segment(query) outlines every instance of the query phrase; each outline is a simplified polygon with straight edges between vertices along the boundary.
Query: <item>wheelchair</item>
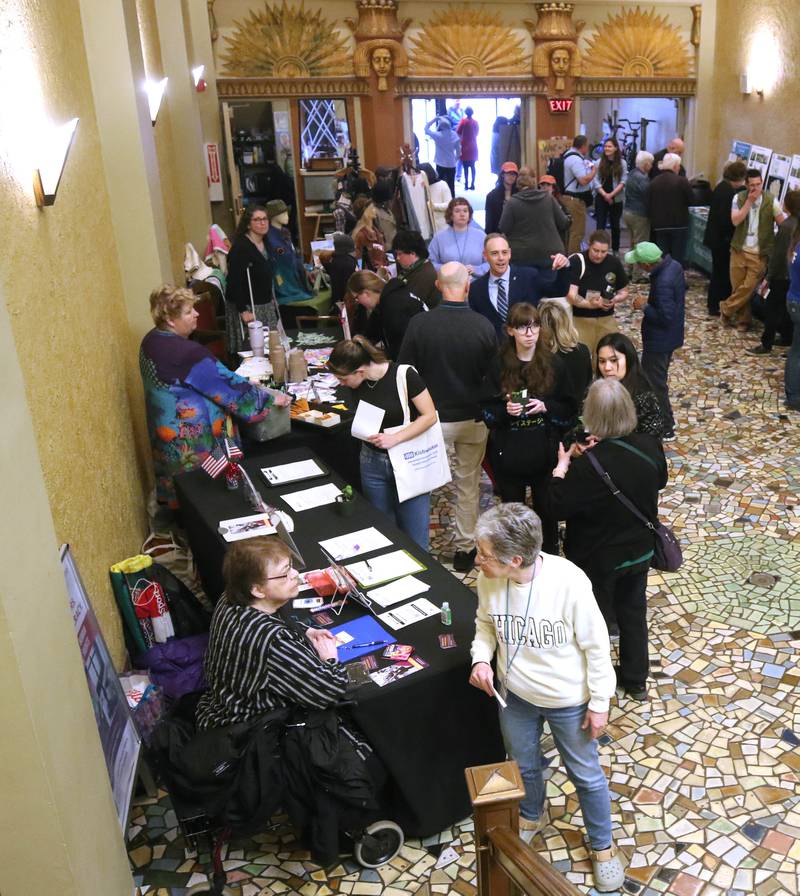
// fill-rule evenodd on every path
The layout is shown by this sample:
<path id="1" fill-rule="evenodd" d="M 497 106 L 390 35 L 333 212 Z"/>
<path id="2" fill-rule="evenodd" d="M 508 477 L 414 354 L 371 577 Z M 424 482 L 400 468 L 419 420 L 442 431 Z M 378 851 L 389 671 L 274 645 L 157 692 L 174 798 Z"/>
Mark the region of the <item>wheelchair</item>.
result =
<path id="1" fill-rule="evenodd" d="M 194 711 L 199 695 L 192 695 L 189 701 L 180 701 L 169 716 L 161 722 L 149 746 L 150 760 L 170 796 L 184 842 L 192 853 L 209 855 L 208 882 L 198 884 L 186 890 L 187 896 L 237 896 L 229 886 L 223 863 L 226 847 L 233 838 L 279 828 L 282 824 L 268 822 L 281 808 L 281 797 L 272 795 L 282 790 L 284 777 L 280 748 L 286 730 L 304 728 L 304 723 L 288 716 L 288 711 L 279 710 L 251 723 L 218 730 L 233 732 L 226 742 L 231 757 L 210 747 L 202 738 L 212 732 L 198 732 L 194 727 Z M 375 811 L 368 812 L 349 806 L 340 813 L 339 843 L 362 867 L 375 869 L 389 862 L 398 854 L 404 843 L 404 831 L 395 823 L 386 819 L 374 820 Z M 253 805 L 244 806 L 233 784 L 246 766 L 254 772 L 263 792 Z M 184 758 L 193 751 L 201 760 L 202 769 L 188 772 Z M 252 789 L 247 778 L 245 789 L 249 797 Z M 259 764 L 259 760 L 267 766 L 267 774 Z M 375 780 L 374 768 L 369 776 Z M 196 783 L 191 777 L 196 771 Z"/>

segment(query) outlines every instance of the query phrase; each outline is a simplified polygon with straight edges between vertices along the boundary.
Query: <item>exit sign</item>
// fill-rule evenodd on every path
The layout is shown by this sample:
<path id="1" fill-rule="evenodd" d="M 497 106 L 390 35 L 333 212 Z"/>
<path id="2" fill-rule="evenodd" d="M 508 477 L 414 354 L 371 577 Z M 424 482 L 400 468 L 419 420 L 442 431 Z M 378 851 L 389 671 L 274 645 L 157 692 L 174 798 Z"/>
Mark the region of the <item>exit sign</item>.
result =
<path id="1" fill-rule="evenodd" d="M 570 112 L 573 106 L 574 98 L 548 98 L 549 112 L 557 114 L 564 114 Z"/>

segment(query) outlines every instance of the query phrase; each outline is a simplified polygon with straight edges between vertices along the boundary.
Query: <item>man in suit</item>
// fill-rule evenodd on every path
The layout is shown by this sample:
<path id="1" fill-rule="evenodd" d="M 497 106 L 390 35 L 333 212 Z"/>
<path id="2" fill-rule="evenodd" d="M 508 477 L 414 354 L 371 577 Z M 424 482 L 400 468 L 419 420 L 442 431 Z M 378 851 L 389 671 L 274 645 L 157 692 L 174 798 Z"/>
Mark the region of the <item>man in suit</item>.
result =
<path id="1" fill-rule="evenodd" d="M 520 302 L 528 302 L 536 306 L 542 297 L 565 296 L 568 288 L 568 279 L 561 283 L 561 277 L 557 276 L 549 283 L 544 280 L 540 271 L 532 267 L 511 265 L 511 251 L 507 240 L 502 234 L 492 233 L 487 235 L 484 244 L 484 256 L 490 267 L 488 273 L 473 281 L 469 291 L 469 303 L 471 308 L 486 317 L 495 329 L 499 342 L 506 338 L 505 328 L 510 306 Z M 555 254 L 553 258 L 553 273 L 569 267 L 569 261 L 563 254 Z"/>

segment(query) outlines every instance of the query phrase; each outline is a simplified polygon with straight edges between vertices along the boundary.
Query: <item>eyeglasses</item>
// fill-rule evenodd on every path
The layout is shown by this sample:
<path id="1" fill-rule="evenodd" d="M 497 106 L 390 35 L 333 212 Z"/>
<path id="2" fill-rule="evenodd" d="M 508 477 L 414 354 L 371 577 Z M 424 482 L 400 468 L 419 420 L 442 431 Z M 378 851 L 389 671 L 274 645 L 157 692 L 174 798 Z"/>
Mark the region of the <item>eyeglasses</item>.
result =
<path id="1" fill-rule="evenodd" d="M 476 551 L 476 560 L 483 561 L 494 561 L 500 563 L 499 559 L 492 555 L 483 554 L 478 548 Z"/>
<path id="2" fill-rule="evenodd" d="M 540 323 L 527 323 L 529 324 L 518 325 L 513 328 L 516 333 L 523 335 L 534 332 L 540 329 Z"/>
<path id="3" fill-rule="evenodd" d="M 269 219 L 266 217 L 262 216 L 256 217 L 255 216 L 250 219 L 252 224 L 253 223 L 267 223 Z"/>
<path id="4" fill-rule="evenodd" d="M 289 560 L 289 565 L 287 569 L 283 574 L 274 576 L 267 576 L 265 581 L 284 579 L 288 578 L 290 574 L 294 571 L 293 565 L 293 561 Z"/>

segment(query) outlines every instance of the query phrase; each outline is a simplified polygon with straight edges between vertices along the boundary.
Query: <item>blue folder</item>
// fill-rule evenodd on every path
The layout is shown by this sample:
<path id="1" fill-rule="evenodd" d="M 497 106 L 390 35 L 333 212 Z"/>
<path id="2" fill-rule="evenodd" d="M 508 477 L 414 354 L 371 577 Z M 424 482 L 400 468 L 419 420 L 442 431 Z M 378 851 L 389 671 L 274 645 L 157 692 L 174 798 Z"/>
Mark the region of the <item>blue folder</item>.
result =
<path id="1" fill-rule="evenodd" d="M 329 629 L 334 636 L 343 630 L 352 636 L 353 640 L 337 648 L 337 655 L 340 662 L 345 663 L 372 652 L 381 651 L 390 644 L 396 642 L 397 638 L 387 632 L 373 615 L 366 615 Z M 378 641 L 383 643 L 360 647 L 350 647 L 351 644 L 363 644 L 374 641 Z"/>

